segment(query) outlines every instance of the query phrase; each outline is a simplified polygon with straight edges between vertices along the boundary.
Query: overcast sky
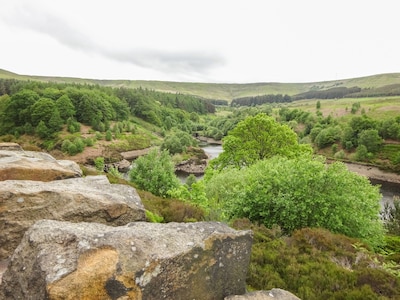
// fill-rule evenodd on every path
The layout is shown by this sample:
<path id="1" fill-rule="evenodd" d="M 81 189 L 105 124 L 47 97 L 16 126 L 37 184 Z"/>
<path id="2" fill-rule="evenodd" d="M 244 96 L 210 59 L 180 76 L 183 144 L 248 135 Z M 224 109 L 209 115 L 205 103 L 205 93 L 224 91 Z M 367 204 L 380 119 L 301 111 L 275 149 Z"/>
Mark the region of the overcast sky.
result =
<path id="1" fill-rule="evenodd" d="M 155 80 L 230 83 L 273 82 L 308 82 L 352 78 L 385 73 L 400 72 L 400 45 L 398 1 L 394 0 L 273 0 L 109 0 L 0 0 L 0 68 L 20 74 L 31 75 L 62 76 L 99 79 Z"/>

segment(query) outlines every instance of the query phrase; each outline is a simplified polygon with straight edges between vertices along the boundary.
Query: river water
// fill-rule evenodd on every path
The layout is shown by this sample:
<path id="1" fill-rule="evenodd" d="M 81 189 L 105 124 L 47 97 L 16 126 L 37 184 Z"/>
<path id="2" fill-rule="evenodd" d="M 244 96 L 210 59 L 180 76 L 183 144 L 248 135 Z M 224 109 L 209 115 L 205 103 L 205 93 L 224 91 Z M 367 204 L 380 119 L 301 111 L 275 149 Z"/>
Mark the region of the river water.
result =
<path id="1" fill-rule="evenodd" d="M 381 203 L 383 208 L 385 203 L 393 203 L 393 199 L 395 195 L 396 196 L 400 197 L 400 184 L 394 183 L 375 180 L 370 180 L 373 185 L 380 185 L 380 191 L 382 195 L 382 199 Z M 211 159 L 214 158 L 218 157 L 218 156 L 223 150 L 221 145 L 208 145 L 201 148 L 208 154 Z"/>

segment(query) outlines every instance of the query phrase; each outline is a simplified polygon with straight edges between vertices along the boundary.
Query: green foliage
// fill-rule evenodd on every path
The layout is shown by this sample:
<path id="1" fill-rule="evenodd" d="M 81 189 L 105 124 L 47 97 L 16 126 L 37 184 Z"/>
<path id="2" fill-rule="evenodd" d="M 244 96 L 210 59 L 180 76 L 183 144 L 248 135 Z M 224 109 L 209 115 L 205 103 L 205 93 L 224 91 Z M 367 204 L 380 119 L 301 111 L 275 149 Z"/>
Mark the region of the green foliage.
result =
<path id="1" fill-rule="evenodd" d="M 105 137 L 106 141 L 111 141 L 112 139 L 112 134 L 111 130 L 107 130 L 106 133 Z"/>
<path id="2" fill-rule="evenodd" d="M 35 132 L 40 138 L 45 139 L 50 137 L 51 136 L 51 132 L 47 126 L 46 125 L 44 121 L 40 121 L 38 125 L 36 126 L 35 131 Z"/>
<path id="3" fill-rule="evenodd" d="M 368 152 L 368 150 L 366 146 L 365 145 L 361 145 L 357 147 L 354 157 L 355 157 L 355 160 L 360 161 L 366 161 L 370 158 L 372 158 L 372 153 Z"/>
<path id="4" fill-rule="evenodd" d="M 174 199 L 167 199 L 156 196 L 148 192 L 142 190 L 138 190 L 141 199 L 146 209 L 150 211 L 154 214 L 163 218 L 164 222 L 178 222 L 201 221 L 204 217 L 204 213 L 202 209 L 195 205 L 185 201 Z"/>
<path id="5" fill-rule="evenodd" d="M 149 191 L 155 195 L 164 197 L 168 196 L 168 191 L 178 187 L 181 184 L 175 174 L 175 168 L 168 151 L 163 151 L 159 152 L 157 149 L 153 149 L 146 155 L 136 159 L 132 169 L 129 174 L 130 180 L 136 184 L 141 189 Z"/>
<path id="6" fill-rule="evenodd" d="M 377 153 L 380 149 L 383 143 L 383 140 L 379 135 L 378 131 L 375 129 L 368 129 L 360 132 L 358 136 L 358 143 L 359 145 L 363 145 L 366 147 L 368 152 Z"/>
<path id="7" fill-rule="evenodd" d="M 108 173 L 114 177 L 119 178 L 123 178 L 123 176 L 119 171 L 117 167 L 109 167 L 107 171 L 107 173 Z"/>
<path id="8" fill-rule="evenodd" d="M 169 151 L 170 154 L 175 154 L 184 152 L 189 146 L 195 146 L 197 143 L 195 139 L 188 133 L 180 130 L 175 130 L 167 134 L 162 144 L 161 145 L 161 149 Z"/>
<path id="9" fill-rule="evenodd" d="M 225 170 L 212 176 L 206 183 L 206 192 L 208 197 L 221 204 L 224 211 L 229 218 L 247 218 L 254 222 L 263 224 L 270 228 L 277 223 L 285 233 L 290 233 L 297 229 L 308 227 L 322 227 L 334 232 L 362 239 L 374 247 L 382 244 L 384 231 L 382 223 L 379 218 L 380 204 L 380 197 L 379 188 L 370 184 L 366 178 L 351 172 L 341 163 L 334 163 L 326 166 L 324 162 L 307 156 L 291 159 L 284 157 L 276 156 L 271 159 L 260 161 L 249 167 L 241 170 Z"/>
<path id="10" fill-rule="evenodd" d="M 263 226 L 252 225 L 242 219 L 232 223 L 235 229 L 252 229 L 254 237 L 247 283 L 250 290 L 267 290 L 278 287 L 288 290 L 302 299 L 312 300 L 329 299 L 396 299 L 400 292 L 400 279 L 383 269 L 382 257 L 370 251 L 357 240 L 322 229 L 313 229 L 307 228 L 295 231 L 291 237 L 284 236 L 282 237 L 278 228 L 268 229 Z"/>
<path id="11" fill-rule="evenodd" d="M 215 159 L 212 162 L 213 168 L 222 169 L 228 166 L 233 166 L 238 168 L 250 165 L 260 160 L 269 158 L 275 155 L 281 155 L 289 157 L 293 157 L 302 153 L 311 153 L 312 149 L 307 145 L 298 143 L 296 133 L 286 125 L 282 125 L 264 113 L 261 113 L 253 117 L 249 117 L 239 123 L 224 139 L 223 147 L 224 151 Z"/>
<path id="12" fill-rule="evenodd" d="M 342 132 L 339 126 L 330 126 L 328 127 L 320 130 L 314 141 L 316 145 L 320 148 L 323 148 L 332 144 L 339 140 Z"/>
<path id="13" fill-rule="evenodd" d="M 62 119 L 66 121 L 67 120 L 74 117 L 76 113 L 75 108 L 72 102 L 68 96 L 66 95 L 64 95 L 62 96 L 56 100 L 56 103 L 55 103 L 58 110 Z"/>
<path id="14" fill-rule="evenodd" d="M 101 171 L 103 172 L 104 170 L 105 164 L 104 157 L 97 157 L 94 159 L 94 163 L 96 170 Z"/>
<path id="15" fill-rule="evenodd" d="M 164 219 L 163 217 L 151 212 L 152 211 L 146 210 L 145 212 L 147 221 L 153 223 L 163 223 Z"/>
<path id="16" fill-rule="evenodd" d="M 35 126 L 41 121 L 43 121 L 47 125 L 56 108 L 55 102 L 53 100 L 46 98 L 41 98 L 33 104 L 31 108 L 31 117 L 32 125 Z"/>

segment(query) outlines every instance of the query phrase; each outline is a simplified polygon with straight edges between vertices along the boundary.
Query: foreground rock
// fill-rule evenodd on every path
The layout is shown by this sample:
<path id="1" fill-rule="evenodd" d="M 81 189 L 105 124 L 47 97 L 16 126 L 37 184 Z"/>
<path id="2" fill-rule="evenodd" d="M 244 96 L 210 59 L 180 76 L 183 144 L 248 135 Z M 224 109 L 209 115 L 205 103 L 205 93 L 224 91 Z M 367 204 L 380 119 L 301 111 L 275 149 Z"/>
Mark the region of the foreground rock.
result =
<path id="1" fill-rule="evenodd" d="M 19 243 L 25 231 L 38 220 L 45 219 L 61 220 L 75 222 L 96 222 L 115 226 L 124 225 L 130 222 L 145 220 L 145 209 L 135 189 L 127 185 L 110 184 L 106 176 L 89 176 L 87 177 L 46 182 L 19 180 L 7 180 L 0 183 L 0 260 L 10 256 Z"/>
<path id="2" fill-rule="evenodd" d="M 44 220 L 38 222 L 29 229 L 13 255 L 0 287 L 0 299 L 144 299 L 148 300 L 173 299 L 188 299 L 209 300 L 221 299 L 232 294 L 243 294 L 245 290 L 245 281 L 251 250 L 252 236 L 250 231 L 237 231 L 223 224 L 214 222 L 156 224 L 158 223 L 138 222 L 118 227 L 113 227 L 92 223 L 75 223 Z"/>
<path id="3" fill-rule="evenodd" d="M 82 177 L 82 171 L 79 166 L 79 165 L 72 161 L 66 160 L 57 160 L 49 154 L 43 152 L 29 151 L 24 151 L 18 144 L 12 143 L 0 143 L 0 181 L 9 180 L 28 180 L 49 181 L 70 178 Z"/>
<path id="4" fill-rule="evenodd" d="M 227 297 L 223 300 L 299 300 L 301 299 L 287 291 L 281 289 L 275 288 L 274 289 L 267 291 L 259 291 L 248 293 L 244 295 L 230 296 Z"/>

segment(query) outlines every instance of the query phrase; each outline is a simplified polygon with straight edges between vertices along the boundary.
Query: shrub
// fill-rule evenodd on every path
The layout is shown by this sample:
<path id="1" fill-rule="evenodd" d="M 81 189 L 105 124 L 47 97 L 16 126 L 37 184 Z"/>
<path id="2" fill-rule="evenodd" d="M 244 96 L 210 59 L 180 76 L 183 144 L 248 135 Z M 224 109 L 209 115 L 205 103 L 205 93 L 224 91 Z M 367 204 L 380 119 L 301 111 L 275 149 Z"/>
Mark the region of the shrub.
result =
<path id="1" fill-rule="evenodd" d="M 104 161 L 104 157 L 96 157 L 94 160 L 94 162 L 95 166 L 98 171 L 104 171 L 105 164 Z"/>
<path id="2" fill-rule="evenodd" d="M 137 158 L 129 174 L 131 181 L 138 185 L 139 188 L 149 191 L 155 195 L 165 197 L 168 195 L 168 191 L 178 187 L 181 183 L 175 174 L 175 168 L 168 151 L 165 150 L 160 152 L 156 149 L 152 149 L 147 155 Z"/>

